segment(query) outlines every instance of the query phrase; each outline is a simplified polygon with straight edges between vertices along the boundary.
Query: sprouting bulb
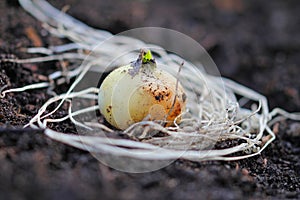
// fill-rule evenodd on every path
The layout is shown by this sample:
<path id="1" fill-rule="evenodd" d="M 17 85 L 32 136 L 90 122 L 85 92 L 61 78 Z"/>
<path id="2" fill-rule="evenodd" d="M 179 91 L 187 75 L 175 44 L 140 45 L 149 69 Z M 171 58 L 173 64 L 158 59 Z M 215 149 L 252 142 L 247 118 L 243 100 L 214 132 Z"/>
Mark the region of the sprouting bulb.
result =
<path id="1" fill-rule="evenodd" d="M 141 52 L 137 60 L 129 64 L 118 68 L 113 71 L 105 78 L 100 87 L 98 103 L 100 108 L 101 113 L 110 124 L 119 129 L 124 130 L 134 123 L 146 120 L 155 120 L 161 122 L 166 126 L 170 126 L 174 124 L 174 119 L 178 124 L 180 121 L 180 114 L 185 110 L 186 100 L 186 95 L 181 85 L 175 77 L 165 71 L 158 69 L 150 51 L 141 50 Z"/>

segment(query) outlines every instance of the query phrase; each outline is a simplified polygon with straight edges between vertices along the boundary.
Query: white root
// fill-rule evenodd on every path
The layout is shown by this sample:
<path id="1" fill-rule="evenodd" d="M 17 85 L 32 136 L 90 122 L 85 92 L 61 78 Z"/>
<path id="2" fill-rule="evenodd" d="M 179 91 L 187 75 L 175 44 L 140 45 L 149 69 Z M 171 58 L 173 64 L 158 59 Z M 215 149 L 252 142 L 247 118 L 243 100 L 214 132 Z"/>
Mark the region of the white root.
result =
<path id="1" fill-rule="evenodd" d="M 90 112 L 95 112 L 97 105 L 95 105 L 72 112 L 71 103 L 69 103 L 68 115 L 59 119 L 48 118 L 53 114 L 66 102 L 75 97 L 88 100 L 97 98 L 98 88 L 88 88 L 78 92 L 73 91 L 91 67 L 97 66 L 104 71 L 101 67 L 115 55 L 120 55 L 122 47 L 151 46 L 137 39 L 121 36 L 115 36 L 116 40 L 107 44 L 106 49 L 94 49 L 96 44 L 109 38 L 113 35 L 106 31 L 91 28 L 68 15 L 57 10 L 43 0 L 18 0 L 24 9 L 44 23 L 44 27 L 57 36 L 69 38 L 74 43 L 48 48 L 29 48 L 28 53 L 40 53 L 46 55 L 45 57 L 22 60 L 9 60 L 17 63 L 32 62 L 42 62 L 52 60 L 67 60 L 86 59 L 86 55 L 79 50 L 94 50 L 87 62 L 67 74 L 71 77 L 78 76 L 66 93 L 55 96 L 46 102 L 26 126 L 45 129 L 45 134 L 51 138 L 75 147 L 97 153 L 104 153 L 119 156 L 124 156 L 144 160 L 164 160 L 182 158 L 193 161 L 212 160 L 236 160 L 258 155 L 275 139 L 275 135 L 271 129 L 272 125 L 280 119 L 274 116 L 280 115 L 287 119 L 300 120 L 300 115 L 296 113 L 288 113 L 280 109 L 269 110 L 266 97 L 248 88 L 230 80 L 209 75 L 199 66 L 198 70 L 189 62 L 184 60 L 184 65 L 180 72 L 180 81 L 187 93 L 189 99 L 187 112 L 182 115 L 182 122 L 174 127 L 167 128 L 154 121 L 143 121 L 132 125 L 121 133 L 134 137 L 135 141 L 128 139 L 115 139 L 108 137 L 115 132 L 103 124 L 91 121 L 78 121 L 74 117 Z M 61 122 L 69 118 L 73 123 L 87 131 L 95 130 L 93 135 L 84 134 L 78 135 L 63 133 L 52 130 L 47 126 L 49 122 L 54 123 Z M 151 51 L 160 56 L 158 60 L 161 64 L 175 66 L 168 71 L 175 75 L 182 64 L 183 59 L 176 55 L 167 53 L 160 46 Z M 240 140 L 237 145 L 223 149 L 209 149 L 210 145 L 225 140 Z M 36 89 L 50 86 L 50 83 L 40 83 L 17 89 L 11 89 L 1 92 L 2 96 L 10 92 L 19 92 L 29 89 Z M 50 75 L 50 79 L 57 79 L 64 73 L 59 71 Z M 243 107 L 246 102 L 253 102 L 254 110 L 250 110 Z M 48 110 L 49 105 L 59 101 L 58 106 L 53 110 Z M 164 136 L 156 137 L 152 133 L 162 132 Z M 243 96 L 240 100 L 236 100 L 236 95 Z M 78 51 L 74 53 L 65 53 L 74 50 Z M 263 143 L 262 138 L 269 138 Z M 208 140 L 208 144 L 203 143 Z"/>

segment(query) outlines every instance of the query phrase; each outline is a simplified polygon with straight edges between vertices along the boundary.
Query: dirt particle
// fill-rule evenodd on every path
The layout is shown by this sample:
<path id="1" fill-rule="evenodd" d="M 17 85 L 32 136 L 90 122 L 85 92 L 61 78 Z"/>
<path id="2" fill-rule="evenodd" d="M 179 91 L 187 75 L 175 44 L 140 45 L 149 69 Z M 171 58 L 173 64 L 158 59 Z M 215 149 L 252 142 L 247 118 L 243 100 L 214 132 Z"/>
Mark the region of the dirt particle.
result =
<path id="1" fill-rule="evenodd" d="M 160 102 L 161 101 L 165 98 L 162 97 L 165 97 L 161 94 L 159 94 L 155 96 L 155 99 Z"/>
<path id="2" fill-rule="evenodd" d="M 106 109 L 107 113 L 110 113 L 112 108 L 112 106 L 110 104 Z"/>

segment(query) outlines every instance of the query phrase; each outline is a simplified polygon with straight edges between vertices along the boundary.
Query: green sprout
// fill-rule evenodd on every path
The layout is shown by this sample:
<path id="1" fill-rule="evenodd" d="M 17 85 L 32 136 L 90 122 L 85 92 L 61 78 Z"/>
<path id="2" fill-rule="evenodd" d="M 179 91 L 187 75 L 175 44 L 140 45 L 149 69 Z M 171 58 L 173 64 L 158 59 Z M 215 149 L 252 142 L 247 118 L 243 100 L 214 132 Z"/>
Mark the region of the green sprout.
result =
<path id="1" fill-rule="evenodd" d="M 152 54 L 150 50 L 147 51 L 147 52 L 142 55 L 142 62 L 143 64 L 147 63 L 151 61 L 153 61 L 153 57 Z"/>

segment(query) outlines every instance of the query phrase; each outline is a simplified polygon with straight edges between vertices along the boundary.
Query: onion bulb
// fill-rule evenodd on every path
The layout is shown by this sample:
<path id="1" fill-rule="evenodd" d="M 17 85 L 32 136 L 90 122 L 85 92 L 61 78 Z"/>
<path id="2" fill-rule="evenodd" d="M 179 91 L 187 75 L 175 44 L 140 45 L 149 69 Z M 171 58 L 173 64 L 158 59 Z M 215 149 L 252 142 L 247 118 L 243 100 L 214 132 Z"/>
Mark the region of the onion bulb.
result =
<path id="1" fill-rule="evenodd" d="M 158 121 L 162 122 L 166 126 L 170 126 L 174 124 L 174 122 L 179 123 L 181 119 L 180 114 L 185 110 L 186 100 L 186 95 L 181 85 L 175 77 L 165 71 L 158 69 L 150 51 L 146 52 L 142 50 L 137 60 L 127 65 L 118 68 L 114 70 L 105 78 L 100 87 L 98 103 L 99 103 L 100 112 L 111 125 L 119 129 L 123 130 L 135 123 L 145 120 Z"/>

